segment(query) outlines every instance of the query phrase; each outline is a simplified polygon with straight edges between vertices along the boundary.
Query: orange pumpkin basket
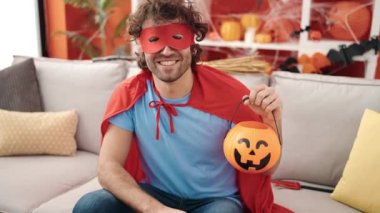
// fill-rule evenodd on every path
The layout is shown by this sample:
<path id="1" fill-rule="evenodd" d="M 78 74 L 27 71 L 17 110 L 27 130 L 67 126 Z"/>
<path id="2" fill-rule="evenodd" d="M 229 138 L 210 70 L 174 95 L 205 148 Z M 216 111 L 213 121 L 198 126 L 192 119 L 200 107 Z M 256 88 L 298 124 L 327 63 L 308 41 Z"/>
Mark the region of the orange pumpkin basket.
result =
<path id="1" fill-rule="evenodd" d="M 281 144 L 276 132 L 271 128 L 265 124 L 254 121 L 245 121 L 237 124 L 229 131 L 225 139 L 223 148 L 227 161 L 235 168 L 240 171 L 247 173 L 265 173 L 275 167 L 281 156 Z"/>

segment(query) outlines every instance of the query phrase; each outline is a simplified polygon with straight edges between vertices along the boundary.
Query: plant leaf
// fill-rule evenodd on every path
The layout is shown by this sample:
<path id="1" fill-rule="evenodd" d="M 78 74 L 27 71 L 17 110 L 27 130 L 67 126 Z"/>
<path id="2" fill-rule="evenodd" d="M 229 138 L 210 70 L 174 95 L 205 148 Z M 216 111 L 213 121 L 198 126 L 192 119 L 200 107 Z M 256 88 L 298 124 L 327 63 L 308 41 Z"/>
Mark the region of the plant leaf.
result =
<path id="1" fill-rule="evenodd" d="M 99 4 L 101 9 L 103 10 L 107 10 L 112 7 L 114 6 L 114 4 L 113 0 L 98 0 L 98 4 Z"/>
<path id="2" fill-rule="evenodd" d="M 91 40 L 90 40 L 86 37 L 76 32 L 68 31 L 58 31 L 54 33 L 57 35 L 66 35 L 74 45 L 80 49 L 81 51 L 82 52 L 89 57 L 92 58 L 98 57 L 99 55 L 100 50 L 91 43 Z"/>
<path id="3" fill-rule="evenodd" d="M 126 54 L 126 56 L 130 55 L 131 49 L 130 45 L 124 44 L 126 45 L 120 45 L 114 49 L 112 54 L 115 55 L 120 55 L 118 56 L 122 55 L 125 56 Z"/>
<path id="4" fill-rule="evenodd" d="M 126 29 L 126 22 L 129 16 L 130 15 L 125 15 L 119 22 L 117 26 L 116 26 L 113 34 L 112 39 L 123 36 L 122 34 Z"/>
<path id="5" fill-rule="evenodd" d="M 76 8 L 88 9 L 93 7 L 92 6 L 90 2 L 88 1 L 90 0 L 64 0 L 65 4 L 68 4 Z"/>

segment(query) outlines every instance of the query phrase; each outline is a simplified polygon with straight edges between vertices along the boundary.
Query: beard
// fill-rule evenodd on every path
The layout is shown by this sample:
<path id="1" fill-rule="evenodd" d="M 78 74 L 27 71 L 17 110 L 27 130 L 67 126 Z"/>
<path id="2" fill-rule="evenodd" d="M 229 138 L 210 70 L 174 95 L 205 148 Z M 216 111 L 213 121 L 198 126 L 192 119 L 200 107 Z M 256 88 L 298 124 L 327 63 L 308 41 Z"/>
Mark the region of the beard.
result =
<path id="1" fill-rule="evenodd" d="M 175 82 L 183 76 L 187 72 L 185 71 L 191 70 L 191 62 L 192 58 L 190 53 L 182 55 L 178 53 L 179 54 L 173 54 L 169 56 L 164 56 L 159 54 L 153 57 L 145 58 L 147 66 L 152 73 L 159 79 L 164 82 L 169 83 Z"/>

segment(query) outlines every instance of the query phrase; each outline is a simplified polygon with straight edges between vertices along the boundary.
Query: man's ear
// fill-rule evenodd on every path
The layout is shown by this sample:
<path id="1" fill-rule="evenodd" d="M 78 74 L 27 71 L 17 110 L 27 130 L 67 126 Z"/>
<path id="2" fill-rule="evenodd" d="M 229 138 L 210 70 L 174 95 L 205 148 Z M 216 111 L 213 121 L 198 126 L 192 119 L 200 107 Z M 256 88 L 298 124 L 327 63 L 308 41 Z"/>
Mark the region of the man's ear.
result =
<path id="1" fill-rule="evenodd" d="M 194 58 L 197 53 L 197 49 L 195 48 L 191 48 L 191 53 Z"/>

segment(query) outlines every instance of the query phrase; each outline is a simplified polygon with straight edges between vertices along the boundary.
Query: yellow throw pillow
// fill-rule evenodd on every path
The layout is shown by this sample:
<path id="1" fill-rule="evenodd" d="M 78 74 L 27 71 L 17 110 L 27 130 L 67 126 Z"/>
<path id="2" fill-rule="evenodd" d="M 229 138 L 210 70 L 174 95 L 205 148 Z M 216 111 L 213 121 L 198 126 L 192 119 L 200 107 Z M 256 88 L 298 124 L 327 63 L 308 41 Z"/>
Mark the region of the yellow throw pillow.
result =
<path id="1" fill-rule="evenodd" d="M 59 112 L 21 112 L 2 110 L 0 108 L 0 156 L 21 155 L 35 155 L 39 154 L 62 155 L 73 155 L 76 151 L 76 145 L 75 136 L 78 120 L 78 116 L 74 110 Z"/>
<path id="2" fill-rule="evenodd" d="M 380 113 L 367 109 L 366 109 L 362 118 L 358 132 L 348 160 L 344 169 L 343 174 L 334 191 L 331 195 L 332 198 L 364 212 L 380 212 L 380 168 L 379 164 L 380 150 Z"/>

